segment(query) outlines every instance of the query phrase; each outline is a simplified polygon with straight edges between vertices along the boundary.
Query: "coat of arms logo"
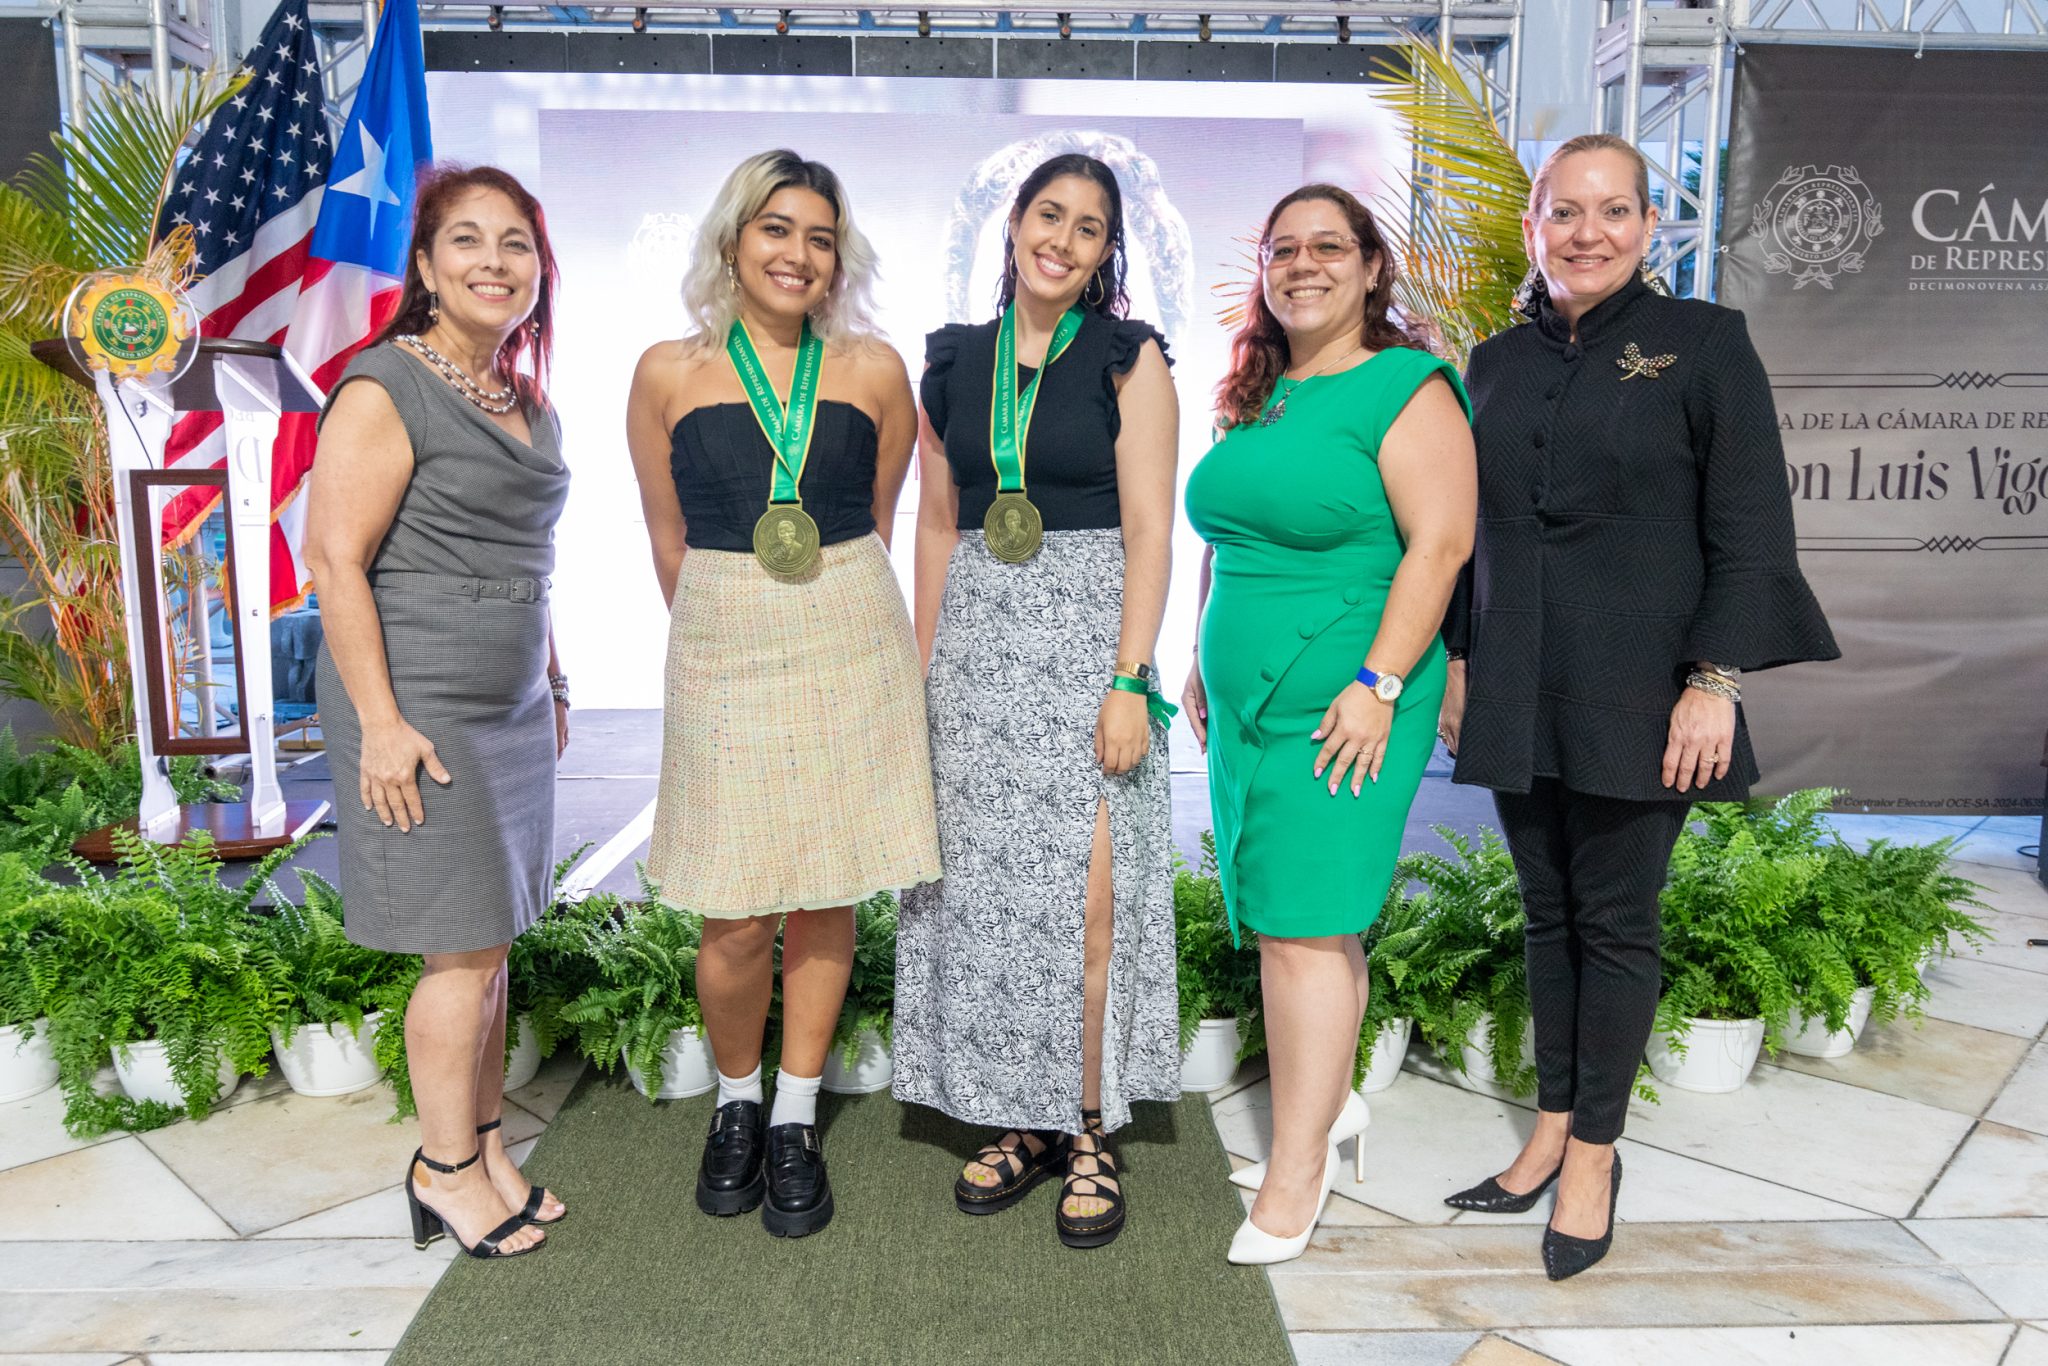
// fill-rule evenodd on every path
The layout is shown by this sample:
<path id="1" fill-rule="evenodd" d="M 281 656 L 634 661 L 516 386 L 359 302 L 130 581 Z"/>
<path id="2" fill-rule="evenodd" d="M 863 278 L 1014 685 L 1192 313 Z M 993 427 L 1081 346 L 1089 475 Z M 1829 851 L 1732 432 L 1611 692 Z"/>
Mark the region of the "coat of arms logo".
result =
<path id="1" fill-rule="evenodd" d="M 1763 200 L 1754 207 L 1750 232 L 1763 246 L 1765 268 L 1771 274 L 1791 273 L 1795 290 L 1812 282 L 1830 290 L 1839 274 L 1861 272 L 1869 242 L 1883 231 L 1880 207 L 1854 168 L 1831 165 L 1824 170 L 1810 164 L 1787 168 Z"/>

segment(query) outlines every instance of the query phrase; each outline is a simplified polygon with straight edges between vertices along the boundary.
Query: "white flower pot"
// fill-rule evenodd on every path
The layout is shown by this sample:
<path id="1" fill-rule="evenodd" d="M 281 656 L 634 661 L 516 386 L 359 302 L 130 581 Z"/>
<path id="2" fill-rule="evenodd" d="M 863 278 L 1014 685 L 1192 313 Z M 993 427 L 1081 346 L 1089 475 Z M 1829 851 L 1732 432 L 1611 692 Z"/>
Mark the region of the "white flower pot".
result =
<path id="1" fill-rule="evenodd" d="M 138 1101 L 154 1101 L 181 1109 L 186 1102 L 172 1074 L 166 1050 L 162 1044 L 152 1040 L 115 1047 L 112 1051 L 115 1068 L 122 1089 L 131 1098 Z M 239 1086 L 240 1074 L 231 1062 L 222 1057 L 219 1064 L 218 1085 L 212 1100 L 217 1103 L 227 1098 Z"/>
<path id="2" fill-rule="evenodd" d="M 1183 1092 L 1212 1092 L 1225 1087 L 1236 1074 L 1238 1051 L 1243 1041 L 1236 1018 L 1203 1020 L 1199 1025 L 1195 1037 L 1182 1055 L 1181 1088 Z"/>
<path id="3" fill-rule="evenodd" d="M 1379 1092 L 1392 1086 L 1400 1073 L 1412 1032 L 1412 1019 L 1401 1017 L 1388 1022 L 1377 1035 L 1373 1047 L 1372 1062 L 1357 1089 L 1364 1094 Z"/>
<path id="4" fill-rule="evenodd" d="M 713 1090 L 717 1085 L 717 1074 L 708 1044 L 698 1030 L 686 1027 L 672 1031 L 662 1057 L 662 1075 L 658 1089 L 650 1090 L 644 1078 L 628 1066 L 629 1079 L 636 1090 L 655 1099 L 666 1100 L 697 1096 Z"/>
<path id="5" fill-rule="evenodd" d="M 305 1024 L 298 1028 L 287 1045 L 278 1029 L 271 1032 L 279 1068 L 295 1094 L 312 1097 L 333 1097 L 360 1091 L 376 1084 L 382 1075 L 373 1053 L 382 1011 L 366 1013 L 359 1034 L 352 1034 L 345 1024 Z"/>
<path id="6" fill-rule="evenodd" d="M 58 1082 L 59 1070 L 51 1048 L 48 1018 L 40 1018 L 27 1027 L 17 1026 L 0 1027 L 0 1103 L 26 1098 L 54 1086 Z"/>
<path id="7" fill-rule="evenodd" d="M 537 1073 L 542 1060 L 529 1015 L 521 1014 L 516 1017 L 516 1032 L 513 1047 L 507 1062 L 503 1090 L 510 1093 L 529 1084 Z"/>
<path id="8" fill-rule="evenodd" d="M 1490 1012 L 1481 1016 L 1467 1036 L 1461 1048 L 1465 1077 L 1471 1081 L 1494 1087 L 1503 1087 L 1505 1083 L 1496 1075 L 1491 1056 L 1491 1035 L 1493 1018 Z M 1533 1024 L 1525 1023 L 1520 1052 L 1524 1062 L 1534 1063 Z"/>
<path id="9" fill-rule="evenodd" d="M 1673 1038 L 1661 1032 L 1652 1032 L 1646 1053 L 1655 1078 L 1678 1089 L 1713 1094 L 1729 1093 L 1740 1089 L 1753 1069 L 1764 1041 L 1764 1022 L 1760 1019 L 1729 1021 L 1691 1019 L 1683 1057 L 1673 1047 Z"/>
<path id="10" fill-rule="evenodd" d="M 1845 1030 L 1828 1032 L 1823 1018 L 1807 1016 L 1796 1011 L 1791 1015 L 1789 1031 L 1783 1045 L 1787 1051 L 1800 1056 L 1827 1059 L 1844 1056 L 1851 1051 L 1868 1021 L 1874 999 L 1874 988 L 1867 986 L 1854 992 Z"/>
<path id="11" fill-rule="evenodd" d="M 893 1058 L 877 1031 L 865 1028 L 859 1036 L 859 1052 L 854 1065 L 849 1068 L 843 1063 L 843 1051 L 836 1047 L 831 1050 L 824 1065 L 822 1090 L 840 1094 L 869 1094 L 887 1090 L 893 1082 Z"/>

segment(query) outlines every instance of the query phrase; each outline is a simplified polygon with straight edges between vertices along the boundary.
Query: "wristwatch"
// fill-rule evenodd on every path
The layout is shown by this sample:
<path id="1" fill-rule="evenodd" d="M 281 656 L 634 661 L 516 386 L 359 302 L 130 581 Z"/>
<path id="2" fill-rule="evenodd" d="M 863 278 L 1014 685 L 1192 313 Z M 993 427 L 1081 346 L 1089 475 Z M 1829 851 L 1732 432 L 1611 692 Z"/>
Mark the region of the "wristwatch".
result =
<path id="1" fill-rule="evenodd" d="M 1402 677 L 1396 674 L 1376 672 L 1368 667 L 1361 667 L 1357 675 L 1357 681 L 1369 687 L 1382 702 L 1393 704 L 1401 694 L 1404 684 Z"/>
<path id="2" fill-rule="evenodd" d="M 1149 663 L 1125 663 L 1120 661 L 1116 664 L 1114 672 L 1136 678 L 1148 684 L 1154 682 L 1155 672 Z"/>

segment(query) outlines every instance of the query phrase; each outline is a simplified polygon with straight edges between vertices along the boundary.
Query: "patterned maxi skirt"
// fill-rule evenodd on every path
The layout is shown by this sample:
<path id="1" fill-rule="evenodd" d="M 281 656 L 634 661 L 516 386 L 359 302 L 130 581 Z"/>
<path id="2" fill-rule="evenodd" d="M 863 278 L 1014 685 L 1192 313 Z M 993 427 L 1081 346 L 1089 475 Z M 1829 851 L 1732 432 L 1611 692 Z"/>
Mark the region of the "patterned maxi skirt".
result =
<path id="1" fill-rule="evenodd" d="M 929 753 L 915 642 L 902 596 L 880 538 L 872 535 L 822 548 L 820 563 L 799 581 L 774 579 L 751 554 L 693 549 L 685 555 L 674 594 L 666 673 L 663 762 L 646 870 L 665 903 L 713 918 L 735 918 L 834 907 L 937 878 L 939 869 Z"/>
<path id="2" fill-rule="evenodd" d="M 1047 533 L 1040 554 L 1017 566 L 991 556 L 980 532 L 964 532 L 949 564 L 927 690 L 944 878 L 906 894 L 899 928 L 894 1040 L 896 1096 L 985 1127 L 1081 1131 L 1085 897 L 1098 803 L 1108 804 L 1114 903 L 1113 940 L 1102 1050 L 1101 1110 L 1110 1130 L 1127 1123 L 1134 1100 L 1175 1100 L 1179 1094 L 1169 769 L 1164 727 L 1154 724 L 1147 756 L 1131 773 L 1108 779 L 1094 759 L 1094 729 L 1119 640 L 1123 570 L 1122 533 L 1113 529 Z"/>

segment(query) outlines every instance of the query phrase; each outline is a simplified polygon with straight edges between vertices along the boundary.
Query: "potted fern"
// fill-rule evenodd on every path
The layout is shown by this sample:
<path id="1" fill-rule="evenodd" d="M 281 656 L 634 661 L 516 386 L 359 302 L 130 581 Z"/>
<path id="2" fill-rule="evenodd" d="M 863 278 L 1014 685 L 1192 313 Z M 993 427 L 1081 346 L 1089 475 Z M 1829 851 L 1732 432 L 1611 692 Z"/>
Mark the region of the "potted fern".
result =
<path id="1" fill-rule="evenodd" d="M 1412 855 L 1403 863 L 1421 890 L 1381 940 L 1380 953 L 1401 958 L 1406 965 L 1396 990 L 1420 1033 L 1448 1066 L 1475 1089 L 1500 1088 L 1519 1096 L 1535 1089 L 1533 1058 L 1528 1035 L 1529 1014 L 1523 941 L 1525 916 L 1511 858 L 1499 833 L 1484 828 L 1476 841 L 1442 825 L 1435 831 L 1452 849 L 1454 858 L 1431 852 Z"/>
<path id="2" fill-rule="evenodd" d="M 0 1103 L 26 1098 L 57 1084 L 58 1068 L 51 1045 L 49 1021 L 44 1016 L 45 985 L 54 979 L 61 946 L 57 939 L 61 929 L 48 900 L 36 894 L 43 884 L 27 859 L 17 854 L 0 854 Z"/>
<path id="3" fill-rule="evenodd" d="M 1701 804 L 1693 810 L 1698 829 L 1688 829 L 1676 842 L 1662 899 L 1663 992 L 1648 1050 L 1649 1066 L 1658 1079 L 1681 1089 L 1717 1093 L 1737 1090 L 1749 1076 L 1769 1035 L 1781 1036 L 1799 1000 L 1851 994 L 1856 983 L 1823 925 L 1811 913 L 1812 901 L 1825 894 L 1830 861 L 1819 816 L 1835 793 L 1811 788 L 1771 802 Z"/>
<path id="4" fill-rule="evenodd" d="M 1361 1027 L 1352 1086 L 1363 1095 L 1389 1089 L 1398 1078 L 1413 1030 L 1414 1018 L 1407 1005 L 1410 991 L 1416 989 L 1427 972 L 1427 957 L 1418 955 L 1427 944 L 1421 898 L 1408 895 L 1406 888 L 1414 877 L 1413 855 L 1398 862 L 1382 912 L 1361 937 L 1368 964 L 1369 997 Z"/>
<path id="5" fill-rule="evenodd" d="M 374 1051 L 384 1012 L 377 1007 L 389 987 L 406 976 L 406 958 L 354 945 L 344 934 L 340 893 L 315 873 L 299 869 L 304 903 L 296 905 L 272 887 L 273 912 L 253 919 L 251 932 L 270 960 L 274 980 L 281 989 L 278 1018 L 269 1031 L 280 1069 L 294 1093 L 315 1097 L 339 1096 L 374 1086 L 383 1074 Z"/>
<path id="6" fill-rule="evenodd" d="M 584 853 L 581 848 L 557 864 L 554 871 L 555 899 L 541 918 L 511 944 L 508 951 L 508 1029 L 506 1090 L 516 1090 L 531 1081 L 543 1059 L 553 1055 L 561 1041 L 575 1032 L 562 1015 L 568 1005 L 600 981 L 593 934 L 622 914 L 623 903 L 615 893 L 595 892 L 571 901 L 560 893 L 562 879 Z"/>
<path id="7" fill-rule="evenodd" d="M 562 1020 L 575 1028 L 581 1052 L 608 1072 L 622 1061 L 633 1086 L 652 1101 L 705 1094 L 717 1085 L 694 988 L 695 965 L 701 938 L 701 920 L 657 900 L 625 906 L 620 917 L 593 928 L 592 939 L 599 980 L 562 1010 Z"/>
<path id="8" fill-rule="evenodd" d="M 1179 854 L 1175 855 L 1175 904 L 1177 971 L 1183 1091 L 1208 1092 L 1227 1086 L 1242 1059 L 1262 1050 L 1259 961 L 1255 937 L 1247 931 L 1242 944 L 1234 941 L 1219 877 L 1213 832 L 1201 834 L 1201 861 L 1191 868 Z"/>
<path id="9" fill-rule="evenodd" d="M 1978 907 L 1975 884 L 1947 870 L 1954 838 L 1921 845 L 1897 845 L 1882 839 L 1859 851 L 1836 837 L 1824 845 L 1823 871 L 1809 889 L 1807 911 L 1831 952 L 1795 983 L 1797 999 L 1781 1044 L 1789 1053 L 1830 1059 L 1850 1052 L 1868 1022 L 1918 1017 L 1929 990 L 1920 978 L 1920 966 L 1928 953 L 1946 948 L 1952 937 L 1981 942 L 1988 931 L 1963 908 Z"/>
<path id="10" fill-rule="evenodd" d="M 266 855 L 242 887 L 225 887 L 209 836 L 198 833 L 179 846 L 160 846 L 117 831 L 118 863 L 110 876 L 74 860 L 75 886 L 46 885 L 40 894 L 63 927 L 62 950 L 45 996 L 70 1130 L 80 1138 L 115 1128 L 153 1128 L 183 1113 L 198 1120 L 235 1088 L 241 1074 L 266 1072 L 271 1026 L 279 1019 L 286 994 L 277 984 L 275 960 L 252 933 L 250 901 L 304 841 Z M 98 1095 L 92 1081 L 111 1053 L 126 1098 Z"/>
<path id="11" fill-rule="evenodd" d="M 900 907 L 896 894 L 884 891 L 855 906 L 855 947 L 847 994 L 824 1069 L 822 1089 L 843 1094 L 864 1094 L 885 1091 L 893 1082 L 892 1035 L 896 940 Z"/>

